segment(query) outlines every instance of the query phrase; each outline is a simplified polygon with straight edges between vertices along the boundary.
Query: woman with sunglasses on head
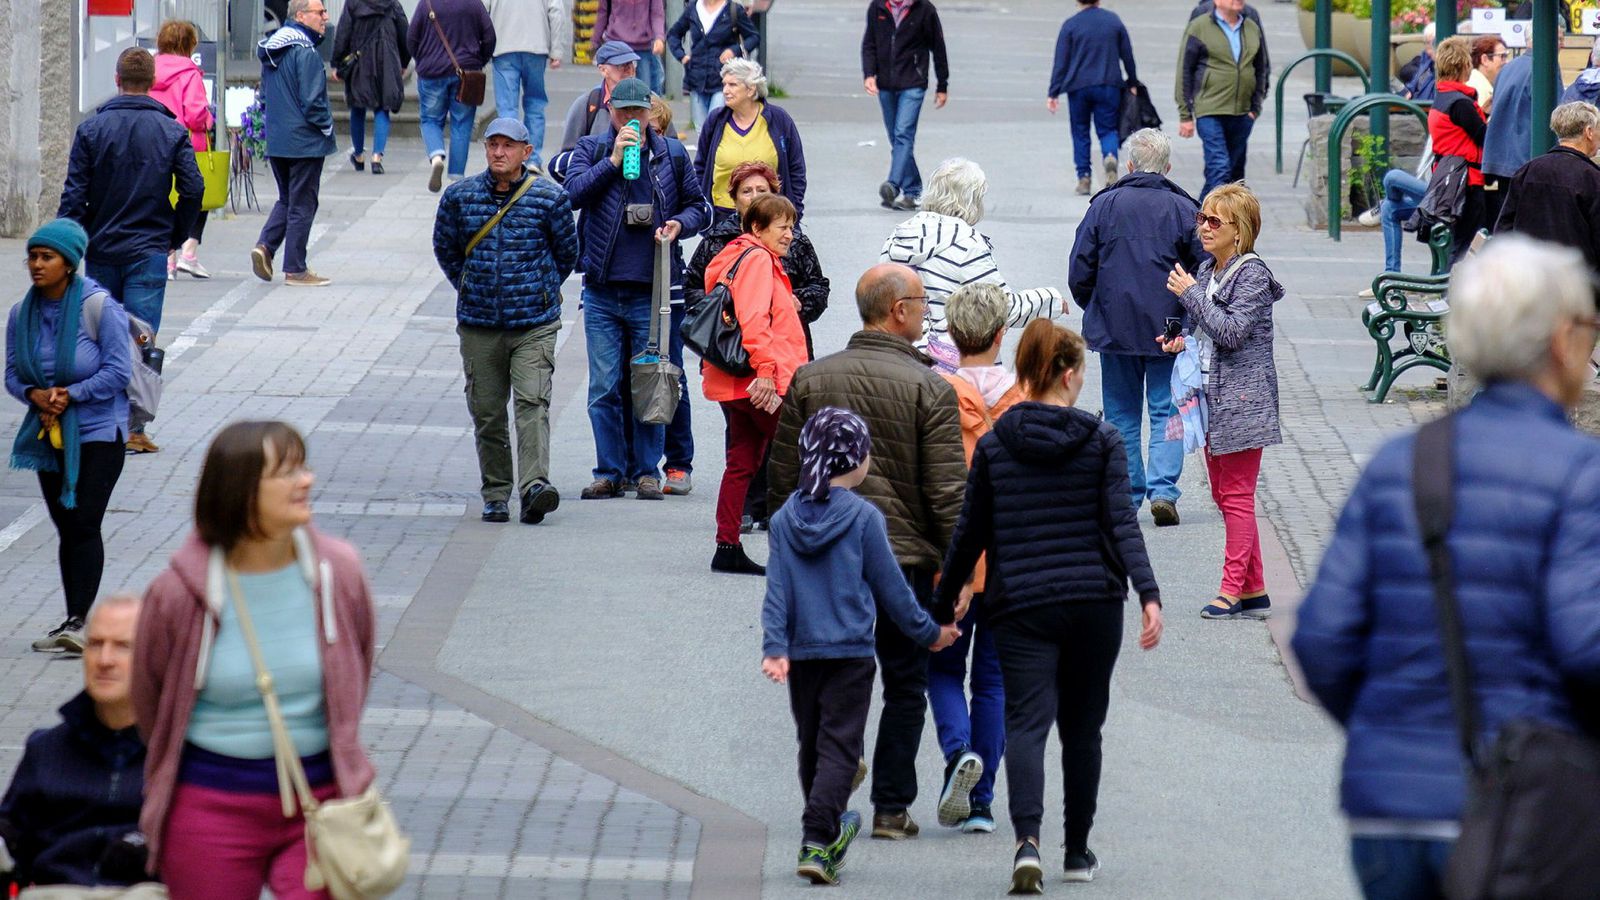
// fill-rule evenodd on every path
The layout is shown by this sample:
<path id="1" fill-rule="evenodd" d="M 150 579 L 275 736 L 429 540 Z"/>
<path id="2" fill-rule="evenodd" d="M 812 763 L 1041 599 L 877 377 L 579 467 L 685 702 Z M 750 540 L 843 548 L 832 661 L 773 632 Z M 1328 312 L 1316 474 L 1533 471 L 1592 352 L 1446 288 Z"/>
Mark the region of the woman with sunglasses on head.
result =
<path id="1" fill-rule="evenodd" d="M 1178 297 L 1195 326 L 1187 338 L 1154 337 L 1167 352 L 1181 352 L 1188 341 L 1196 341 L 1209 417 L 1203 451 L 1214 500 L 1223 516 L 1226 534 L 1223 573 L 1218 596 L 1202 609 L 1201 616 L 1212 619 L 1268 618 L 1271 604 L 1264 579 L 1262 553 L 1255 511 L 1255 496 L 1263 447 L 1281 443 L 1278 390 L 1273 355 L 1273 306 L 1285 293 L 1254 249 L 1261 225 L 1260 202 L 1242 182 L 1220 186 L 1206 196 L 1196 222 L 1202 247 L 1210 256 L 1192 276 L 1177 264 L 1167 278 L 1167 288 Z"/>
<path id="2" fill-rule="evenodd" d="M 328 892 L 306 887 L 307 843 L 302 811 L 286 816 L 280 793 L 271 723 L 256 682 L 251 631 L 259 635 L 259 653 L 273 683 L 282 717 L 312 794 L 319 802 L 362 795 L 375 777 L 358 731 L 374 660 L 374 610 L 363 568 L 354 547 L 312 528 L 310 496 L 313 481 L 302 436 L 282 421 L 245 421 L 228 425 L 214 438 L 203 463 L 195 500 L 195 530 L 148 588 L 140 616 L 132 676 L 132 697 L 141 734 L 146 740 L 145 800 L 139 822 L 147 840 L 152 871 L 159 871 L 174 900 L 256 900 L 266 887 L 278 900 L 326 900 Z"/>

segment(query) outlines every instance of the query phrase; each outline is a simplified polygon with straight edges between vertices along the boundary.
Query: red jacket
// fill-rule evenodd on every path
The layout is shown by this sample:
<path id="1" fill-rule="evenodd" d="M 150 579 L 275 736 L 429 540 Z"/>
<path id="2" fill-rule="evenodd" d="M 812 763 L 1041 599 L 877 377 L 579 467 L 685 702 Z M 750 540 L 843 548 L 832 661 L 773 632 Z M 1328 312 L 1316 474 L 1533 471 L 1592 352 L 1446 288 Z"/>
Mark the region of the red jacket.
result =
<path id="1" fill-rule="evenodd" d="M 721 402 L 748 398 L 748 387 L 753 377 L 772 378 L 779 395 L 786 395 L 795 370 L 808 362 L 806 341 L 790 281 L 782 266 L 782 260 L 751 234 L 742 234 L 726 246 L 706 267 L 705 286 L 708 295 L 745 250 L 754 249 L 741 265 L 730 286 L 745 348 L 756 376 L 737 376 L 703 363 L 701 369 L 704 396 L 709 400 Z"/>
<path id="2" fill-rule="evenodd" d="M 151 867 L 160 859 L 160 844 L 176 783 L 185 737 L 204 674 L 224 595 L 222 555 L 192 533 L 146 591 L 138 625 L 131 681 L 131 695 L 140 733 L 147 745 L 144 801 L 139 824 L 147 839 Z M 370 681 L 375 651 L 373 604 L 358 553 L 349 544 L 307 528 L 296 533 L 297 559 L 314 587 L 320 613 L 319 632 L 330 753 L 339 797 L 358 796 L 371 785 L 375 772 L 360 741 L 358 728 Z"/>
<path id="3" fill-rule="evenodd" d="M 1486 120 L 1477 103 L 1477 93 L 1475 89 L 1459 81 L 1438 81 L 1436 98 L 1429 112 L 1429 131 L 1436 159 L 1445 156 L 1463 157 L 1469 165 L 1469 186 L 1483 186 L 1485 182 L 1481 168 Z"/>

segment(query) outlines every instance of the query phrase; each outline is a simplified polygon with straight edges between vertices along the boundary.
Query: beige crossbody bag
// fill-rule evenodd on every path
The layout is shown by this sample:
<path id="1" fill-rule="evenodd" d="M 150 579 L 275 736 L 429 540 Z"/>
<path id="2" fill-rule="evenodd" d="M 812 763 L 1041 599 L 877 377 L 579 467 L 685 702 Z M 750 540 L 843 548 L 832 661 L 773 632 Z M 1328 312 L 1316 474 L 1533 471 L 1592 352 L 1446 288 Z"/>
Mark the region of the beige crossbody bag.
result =
<path id="1" fill-rule="evenodd" d="M 256 684 L 265 705 L 273 740 L 279 788 L 285 818 L 294 818 L 297 803 L 303 815 L 308 858 L 304 882 L 307 890 L 327 890 L 334 900 L 371 900 L 389 895 L 404 882 L 411 843 L 401 832 L 389 807 L 374 786 L 357 797 L 318 802 L 313 795 L 280 709 L 271 674 L 267 670 L 237 574 L 230 569 L 228 574 L 236 613 L 257 676 Z M 332 589 L 324 583 L 320 590 Z"/>

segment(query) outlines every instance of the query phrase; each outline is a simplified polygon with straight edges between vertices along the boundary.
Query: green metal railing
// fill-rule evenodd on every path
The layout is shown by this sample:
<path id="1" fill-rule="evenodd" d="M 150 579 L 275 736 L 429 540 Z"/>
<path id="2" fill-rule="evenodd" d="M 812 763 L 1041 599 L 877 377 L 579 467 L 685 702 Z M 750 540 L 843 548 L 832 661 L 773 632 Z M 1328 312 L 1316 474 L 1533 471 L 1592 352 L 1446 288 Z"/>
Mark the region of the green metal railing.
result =
<path id="1" fill-rule="evenodd" d="M 1329 158 L 1328 179 L 1328 226 L 1330 239 L 1341 240 L 1343 196 L 1342 150 L 1345 134 L 1358 116 L 1380 107 L 1386 110 L 1397 106 L 1416 115 L 1426 132 L 1428 125 L 1428 111 L 1424 106 L 1395 94 L 1380 93 L 1365 95 L 1353 100 L 1336 116 L 1328 137 Z"/>
<path id="2" fill-rule="evenodd" d="M 1349 54 L 1339 50 L 1328 48 L 1310 50 L 1292 62 L 1283 70 L 1278 79 L 1275 90 L 1276 126 L 1276 172 L 1281 175 L 1284 170 L 1283 141 L 1284 101 L 1284 89 L 1289 75 L 1302 63 L 1312 60 L 1338 59 L 1351 67 L 1357 74 L 1363 84 L 1363 94 L 1371 91 L 1371 83 L 1367 71 L 1358 60 Z"/>

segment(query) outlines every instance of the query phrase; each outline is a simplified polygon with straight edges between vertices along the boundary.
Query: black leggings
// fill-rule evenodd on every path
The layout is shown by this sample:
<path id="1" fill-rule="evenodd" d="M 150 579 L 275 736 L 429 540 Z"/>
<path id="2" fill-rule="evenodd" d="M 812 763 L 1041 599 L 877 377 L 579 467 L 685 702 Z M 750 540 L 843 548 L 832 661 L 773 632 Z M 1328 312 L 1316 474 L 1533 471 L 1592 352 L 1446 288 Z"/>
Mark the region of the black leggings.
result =
<path id="1" fill-rule="evenodd" d="M 1107 714 L 1111 676 L 1122 641 L 1124 602 L 1090 602 L 1077 604 L 1061 603 L 1021 611 L 994 624 L 994 635 L 1004 683 L 1007 744 L 1005 759 L 1010 798 L 1010 813 L 1017 840 L 1038 839 L 1043 815 L 1044 759 L 1051 724 L 1056 725 L 1061 740 L 1066 848 L 1069 853 L 1085 851 L 1096 808 L 1102 761 L 1101 730 Z"/>
<path id="2" fill-rule="evenodd" d="M 64 477 L 63 472 L 37 472 L 42 493 L 59 537 L 58 558 L 68 617 L 84 618 L 95 600 L 101 583 L 105 558 L 101 527 L 110 498 L 124 465 L 125 445 L 121 442 L 84 442 L 81 446 L 75 508 L 68 509 L 59 504 Z"/>

